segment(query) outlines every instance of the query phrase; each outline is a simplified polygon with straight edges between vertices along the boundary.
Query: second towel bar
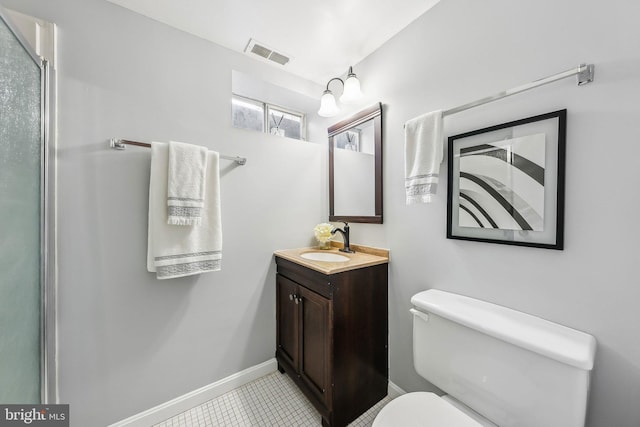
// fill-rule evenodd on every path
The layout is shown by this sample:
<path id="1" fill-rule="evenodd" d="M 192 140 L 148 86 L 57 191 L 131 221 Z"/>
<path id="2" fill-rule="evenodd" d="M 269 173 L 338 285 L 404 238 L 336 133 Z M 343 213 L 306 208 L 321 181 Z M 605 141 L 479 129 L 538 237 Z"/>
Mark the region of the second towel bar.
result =
<path id="1" fill-rule="evenodd" d="M 122 139 L 112 138 L 110 141 L 110 148 L 118 150 L 126 150 L 126 145 L 130 145 L 143 147 L 150 148 L 152 144 L 141 142 Z M 235 161 L 239 165 L 245 165 L 247 160 L 245 157 L 234 156 L 220 155 L 219 157 L 223 159 Z"/>

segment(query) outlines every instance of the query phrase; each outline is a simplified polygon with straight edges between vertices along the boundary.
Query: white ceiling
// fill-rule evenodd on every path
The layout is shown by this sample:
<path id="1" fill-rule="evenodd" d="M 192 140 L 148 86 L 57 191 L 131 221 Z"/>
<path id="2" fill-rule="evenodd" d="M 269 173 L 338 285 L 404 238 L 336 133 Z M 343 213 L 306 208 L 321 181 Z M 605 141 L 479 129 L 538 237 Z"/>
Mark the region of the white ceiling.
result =
<path id="1" fill-rule="evenodd" d="M 414 20 L 436 4 L 439 0 L 323 0 L 319 1 L 299 0 L 107 0 L 156 20 L 242 53 L 251 37 L 265 46 L 290 56 L 292 60 L 283 68 L 290 72 L 324 85 L 331 77 L 344 75 L 350 65 L 358 63 Z"/>

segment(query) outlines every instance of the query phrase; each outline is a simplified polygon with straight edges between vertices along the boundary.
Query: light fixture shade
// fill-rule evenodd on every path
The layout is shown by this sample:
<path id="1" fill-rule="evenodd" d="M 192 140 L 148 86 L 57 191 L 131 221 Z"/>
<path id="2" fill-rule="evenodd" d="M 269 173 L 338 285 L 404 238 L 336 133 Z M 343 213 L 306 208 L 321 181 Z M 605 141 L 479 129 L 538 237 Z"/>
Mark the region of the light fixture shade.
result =
<path id="1" fill-rule="evenodd" d="M 325 90 L 325 91 L 321 98 L 320 103 L 320 108 L 318 114 L 323 117 L 332 117 L 338 114 L 339 110 L 337 106 L 336 101 L 334 96 L 330 90 Z"/>
<path id="2" fill-rule="evenodd" d="M 359 80 L 354 73 L 350 73 L 344 83 L 344 88 L 342 96 L 340 97 L 340 101 L 345 104 L 354 104 L 358 102 L 363 98 L 363 94 L 362 94 Z"/>

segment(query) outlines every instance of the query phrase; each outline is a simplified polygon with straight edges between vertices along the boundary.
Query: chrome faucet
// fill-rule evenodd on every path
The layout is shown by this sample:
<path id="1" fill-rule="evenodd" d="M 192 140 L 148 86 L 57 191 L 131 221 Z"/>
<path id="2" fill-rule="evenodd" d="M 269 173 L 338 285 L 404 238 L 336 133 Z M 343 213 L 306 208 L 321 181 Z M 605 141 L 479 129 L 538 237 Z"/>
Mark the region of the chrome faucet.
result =
<path id="1" fill-rule="evenodd" d="M 347 222 L 342 221 L 344 224 L 344 230 L 343 230 L 339 228 L 334 228 L 331 232 L 332 235 L 336 233 L 336 232 L 340 232 L 342 234 L 344 243 L 344 248 L 340 249 L 339 250 L 346 253 L 354 253 L 354 251 L 350 248 L 349 235 L 349 226 Z"/>

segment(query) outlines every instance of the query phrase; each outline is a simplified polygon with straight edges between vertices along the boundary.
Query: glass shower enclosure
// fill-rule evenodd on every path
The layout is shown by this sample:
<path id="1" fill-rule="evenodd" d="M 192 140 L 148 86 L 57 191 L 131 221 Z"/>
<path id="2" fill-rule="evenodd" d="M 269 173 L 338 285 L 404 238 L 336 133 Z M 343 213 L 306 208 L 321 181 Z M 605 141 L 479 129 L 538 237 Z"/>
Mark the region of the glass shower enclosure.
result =
<path id="1" fill-rule="evenodd" d="M 6 10 L 0 8 L 0 389 L 0 404 L 48 403 L 47 380 L 47 315 L 46 310 L 48 277 L 47 256 L 47 156 L 48 110 L 47 105 L 48 63 L 34 52 L 12 23 Z"/>

